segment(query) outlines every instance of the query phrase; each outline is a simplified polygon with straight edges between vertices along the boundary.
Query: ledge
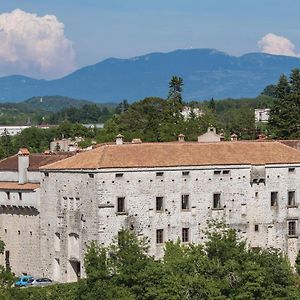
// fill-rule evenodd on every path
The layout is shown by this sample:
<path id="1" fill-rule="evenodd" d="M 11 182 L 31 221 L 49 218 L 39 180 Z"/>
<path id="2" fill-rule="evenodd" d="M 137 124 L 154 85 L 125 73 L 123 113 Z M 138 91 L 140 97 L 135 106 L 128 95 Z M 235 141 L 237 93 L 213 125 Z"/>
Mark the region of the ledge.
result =
<path id="1" fill-rule="evenodd" d="M 128 215 L 128 212 L 117 212 L 114 214 L 119 215 Z"/>
<path id="2" fill-rule="evenodd" d="M 287 208 L 297 208 L 300 206 L 297 204 L 293 205 L 287 205 Z"/>
<path id="3" fill-rule="evenodd" d="M 211 208 L 211 210 L 216 211 L 220 211 L 225 209 L 223 208 Z"/>
<path id="4" fill-rule="evenodd" d="M 300 236 L 298 235 L 287 235 L 287 238 L 298 238 Z"/>
<path id="5" fill-rule="evenodd" d="M 112 204 L 102 204 L 98 205 L 98 208 L 114 208 L 114 205 Z"/>

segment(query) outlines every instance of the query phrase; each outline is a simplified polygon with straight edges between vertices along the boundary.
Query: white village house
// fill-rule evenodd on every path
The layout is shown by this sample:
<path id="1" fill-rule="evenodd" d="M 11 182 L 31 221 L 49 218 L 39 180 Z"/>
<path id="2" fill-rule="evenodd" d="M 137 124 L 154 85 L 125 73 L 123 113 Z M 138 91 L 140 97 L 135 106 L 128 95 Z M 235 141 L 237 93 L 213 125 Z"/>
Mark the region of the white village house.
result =
<path id="1" fill-rule="evenodd" d="M 25 198 L 7 199 L 7 190 L 4 185 L 1 191 L 0 204 L 3 209 L 0 214 L 0 238 L 6 242 L 9 253 L 9 262 L 14 272 L 18 274 L 25 271 L 34 275 L 51 277 L 55 281 L 69 282 L 85 276 L 83 261 L 87 244 L 94 239 L 102 245 L 108 245 L 121 228 L 128 228 L 149 239 L 150 253 L 158 258 L 162 256 L 164 241 L 180 238 L 183 243 L 201 243 L 205 239 L 202 231 L 206 226 L 207 220 L 221 219 L 236 229 L 242 237 L 247 238 L 250 247 L 276 247 L 285 252 L 293 263 L 298 252 L 300 176 L 300 151 L 277 142 L 234 141 L 230 142 L 184 142 L 181 135 L 181 142 L 159 143 L 124 143 L 119 135 L 117 144 L 103 144 L 94 149 L 40 167 L 38 182 L 38 187 L 31 187 L 31 195 L 27 201 L 36 201 L 35 217 L 20 214 L 25 204 Z M 36 265 L 31 264 L 34 256 Z M 35 190 L 36 200 L 32 199 Z M 7 204 L 12 206 L 8 212 Z M 26 186 L 29 182 L 20 183 Z"/>

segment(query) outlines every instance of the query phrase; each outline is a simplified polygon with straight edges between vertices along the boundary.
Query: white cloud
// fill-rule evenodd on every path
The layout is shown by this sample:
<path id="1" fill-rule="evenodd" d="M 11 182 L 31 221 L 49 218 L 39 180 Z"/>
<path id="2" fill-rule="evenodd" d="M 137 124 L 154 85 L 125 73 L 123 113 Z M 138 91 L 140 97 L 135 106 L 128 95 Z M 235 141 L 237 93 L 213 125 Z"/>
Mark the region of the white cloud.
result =
<path id="1" fill-rule="evenodd" d="M 288 39 L 282 36 L 277 35 L 272 33 L 269 33 L 263 37 L 262 38 L 262 39 L 258 41 L 258 46 L 261 48 L 262 52 L 271 54 L 291 56 L 300 57 L 300 53 L 296 53 L 295 50 L 295 45 Z"/>
<path id="2" fill-rule="evenodd" d="M 64 24 L 58 21 L 56 16 L 52 15 L 39 16 L 17 9 L 9 13 L 0 14 L 0 75 L 20 74 L 43 78 L 56 78 L 64 75 L 74 70 L 75 66 L 74 59 L 75 56 L 72 41 L 66 38 L 64 31 Z"/>

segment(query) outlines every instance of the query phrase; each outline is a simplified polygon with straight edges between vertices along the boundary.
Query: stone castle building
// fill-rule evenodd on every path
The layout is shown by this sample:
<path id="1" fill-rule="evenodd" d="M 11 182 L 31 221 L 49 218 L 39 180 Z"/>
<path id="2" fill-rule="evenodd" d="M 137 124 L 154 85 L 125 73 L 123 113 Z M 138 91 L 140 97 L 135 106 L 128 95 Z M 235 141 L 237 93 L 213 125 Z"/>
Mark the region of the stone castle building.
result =
<path id="1" fill-rule="evenodd" d="M 238 230 L 241 236 L 247 239 L 251 247 L 272 247 L 279 248 L 286 253 L 293 263 L 299 250 L 298 243 L 299 196 L 300 192 L 300 151 L 277 142 L 205 142 L 142 143 L 124 144 L 120 135 L 117 144 L 103 144 L 92 150 L 42 165 L 37 172 L 37 180 L 24 180 L 18 183 L 17 171 L 13 183 L 18 186 L 14 193 L 15 198 L 7 199 L 7 189 L 2 181 L 0 204 L 2 209 L 0 215 L 0 236 L 6 243 L 12 269 L 17 273 L 25 272 L 40 276 L 46 276 L 61 282 L 75 281 L 79 277 L 85 277 L 83 262 L 87 244 L 94 239 L 102 245 L 109 245 L 120 228 L 128 228 L 149 239 L 150 254 L 160 258 L 163 254 L 164 241 L 181 239 L 183 243 L 201 243 L 204 239 L 203 229 L 205 229 L 207 220 L 221 219 Z M 21 185 L 29 189 L 28 195 L 17 198 Z M 36 208 L 33 216 L 23 213 L 26 205 Z M 36 201 L 35 205 L 29 205 L 26 201 Z"/>

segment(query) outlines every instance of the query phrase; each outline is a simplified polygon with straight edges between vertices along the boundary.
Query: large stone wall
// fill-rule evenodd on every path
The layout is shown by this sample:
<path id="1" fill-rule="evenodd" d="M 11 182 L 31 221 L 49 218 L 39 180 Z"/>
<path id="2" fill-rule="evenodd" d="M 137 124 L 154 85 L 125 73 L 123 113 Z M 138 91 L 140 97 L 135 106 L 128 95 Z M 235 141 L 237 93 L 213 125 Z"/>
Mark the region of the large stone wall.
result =
<path id="1" fill-rule="evenodd" d="M 42 276 L 42 273 L 40 259 L 40 234 L 39 211 L 38 203 L 39 195 L 39 190 L 32 192 L 22 192 L 22 198 L 20 199 L 17 191 L 15 192 L 11 191 L 9 200 L 8 201 L 6 191 L 0 191 L 0 239 L 5 242 L 5 254 L 0 256 L 1 264 L 5 266 L 8 262 L 14 274 L 19 275 L 26 273 L 36 276 Z M 7 256 L 9 256 L 9 260 L 7 260 Z"/>
<path id="2" fill-rule="evenodd" d="M 261 178 L 253 183 L 253 168 L 249 166 L 221 166 L 202 168 L 198 167 L 182 168 L 130 170 L 120 170 L 80 172 L 51 172 L 42 179 L 40 216 L 41 224 L 41 254 L 42 268 L 46 276 L 61 281 L 73 281 L 77 279 L 76 269 L 80 267 L 80 276 L 84 276 L 83 260 L 87 243 L 96 239 L 101 245 L 109 245 L 121 227 L 131 228 L 149 239 L 150 247 L 150 254 L 160 258 L 163 253 L 163 244 L 156 244 L 156 229 L 163 229 L 164 240 L 175 240 L 182 237 L 182 228 L 189 228 L 189 242 L 202 243 L 205 237 L 203 232 L 209 219 L 221 219 L 237 229 L 242 237 L 246 238 L 250 247 L 277 247 L 286 252 L 293 262 L 298 251 L 298 233 L 288 237 L 288 222 L 293 221 L 298 226 L 299 205 L 287 206 L 288 191 L 295 191 L 297 205 L 300 192 L 300 169 L 297 165 L 290 173 L 288 166 L 275 166 L 260 167 Z M 117 213 L 117 197 L 125 197 L 125 213 Z M 184 193 L 189 195 L 189 209 L 181 210 L 181 197 Z M 213 209 L 213 193 L 221 193 L 221 207 Z M 164 212 L 156 212 L 156 197 L 164 197 Z M 271 192 L 278 192 L 278 202 L 276 206 L 271 207 Z M 123 176 L 116 177 L 116 173 L 123 173 Z M 156 172 L 163 172 L 162 176 L 157 176 Z M 184 176 L 182 171 L 189 171 Z"/>

